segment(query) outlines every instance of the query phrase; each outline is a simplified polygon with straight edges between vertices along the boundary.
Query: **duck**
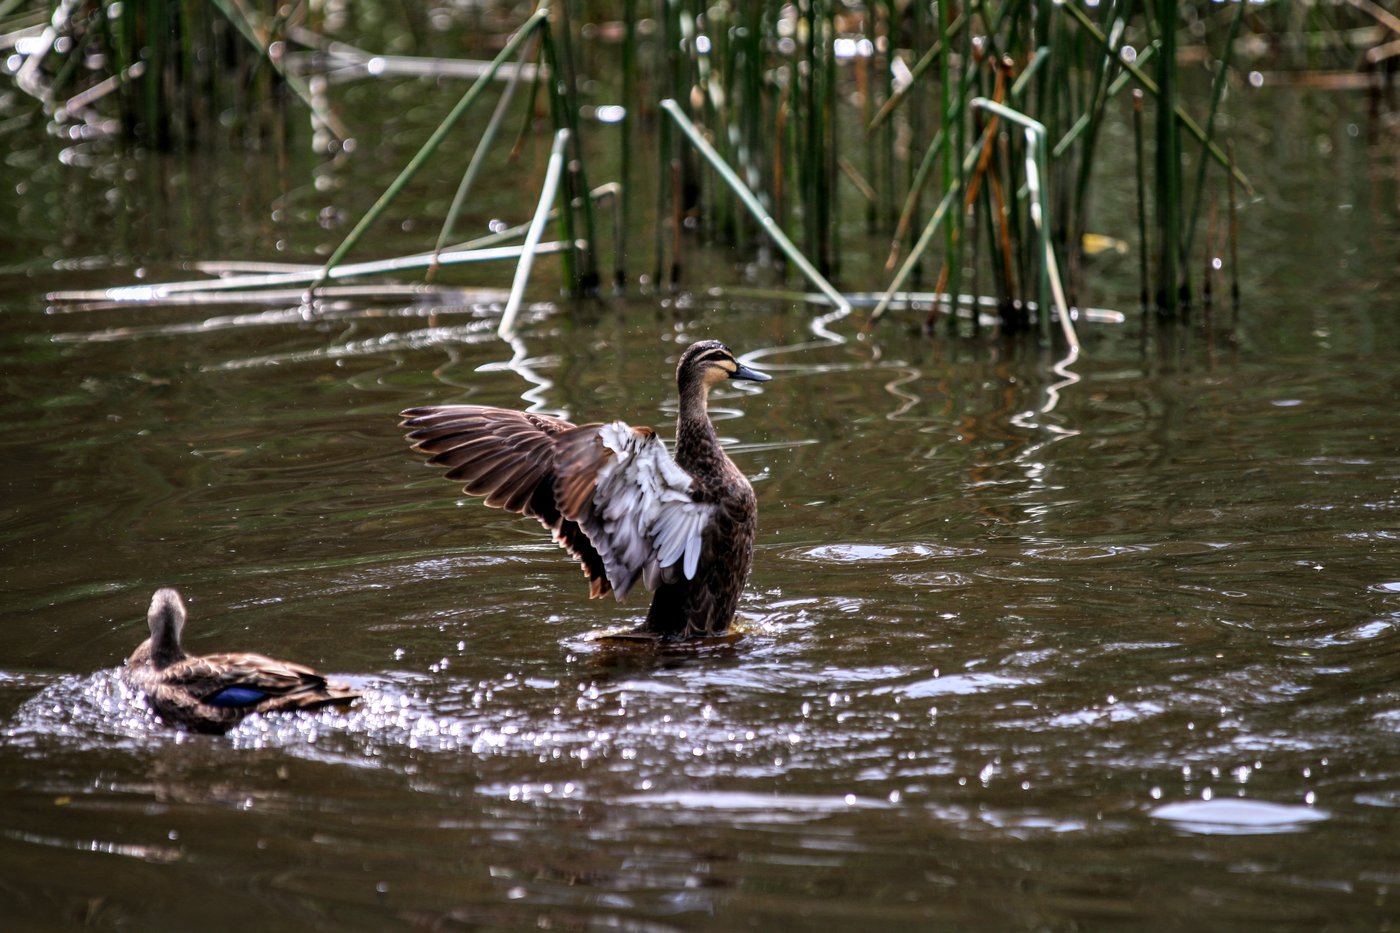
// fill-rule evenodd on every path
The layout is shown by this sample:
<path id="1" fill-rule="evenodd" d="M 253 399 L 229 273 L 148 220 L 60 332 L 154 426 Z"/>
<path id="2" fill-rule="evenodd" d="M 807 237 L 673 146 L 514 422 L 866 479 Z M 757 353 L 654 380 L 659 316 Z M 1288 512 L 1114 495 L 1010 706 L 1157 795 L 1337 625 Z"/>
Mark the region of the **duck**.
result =
<path id="1" fill-rule="evenodd" d="M 177 589 L 160 587 L 153 596 L 146 616 L 151 636 L 137 647 L 127 661 L 122 676 L 129 685 L 144 694 L 151 708 L 168 724 L 210 734 L 222 734 L 251 714 L 317 708 L 329 705 L 347 705 L 360 697 L 360 693 L 342 684 L 333 683 L 307 666 L 251 653 L 224 653 L 199 656 L 186 654 L 181 639 L 188 612 Z"/>
<path id="2" fill-rule="evenodd" d="M 717 637 L 727 633 L 751 569 L 757 522 L 757 502 L 751 483 L 726 454 L 707 411 L 710 389 L 727 380 L 769 381 L 771 376 L 741 363 L 724 343 L 707 339 L 688 346 L 675 370 L 679 399 L 673 456 L 654 429 L 618 421 L 578 425 L 540 413 L 477 405 L 447 405 L 410 408 L 400 413 L 409 443 L 470 495 L 484 498 L 484 505 L 536 518 L 580 565 L 588 580 L 590 599 L 611 594 L 622 603 L 640 582 L 654 594 L 644 623 L 624 637 L 669 641 Z"/>

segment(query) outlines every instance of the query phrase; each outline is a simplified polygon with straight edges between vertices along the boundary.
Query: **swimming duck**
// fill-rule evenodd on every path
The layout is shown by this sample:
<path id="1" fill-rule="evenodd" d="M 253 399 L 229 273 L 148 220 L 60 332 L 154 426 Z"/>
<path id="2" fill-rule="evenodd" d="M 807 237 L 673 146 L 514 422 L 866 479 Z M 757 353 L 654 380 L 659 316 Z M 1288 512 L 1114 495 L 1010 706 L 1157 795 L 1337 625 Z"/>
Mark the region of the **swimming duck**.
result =
<path id="1" fill-rule="evenodd" d="M 198 732 L 222 734 L 250 714 L 314 708 L 330 704 L 347 704 L 360 696 L 359 692 L 329 681 L 308 667 L 255 654 L 227 653 L 198 656 L 186 655 L 180 637 L 188 614 L 178 591 L 170 588 L 161 588 L 152 597 L 147 619 L 151 636 L 133 651 L 124 670 L 125 681 L 145 694 L 151 707 L 169 724 L 186 726 Z"/>
<path id="2" fill-rule="evenodd" d="M 621 421 L 580 425 L 541 414 L 474 405 L 452 405 L 412 408 L 401 413 L 408 440 L 434 464 L 448 468 L 444 478 L 464 483 L 467 494 L 485 497 L 485 504 L 536 518 L 581 565 L 594 599 L 611 592 L 622 602 L 640 579 L 655 594 L 648 615 L 635 635 L 671 640 L 722 635 L 729 626 L 751 567 L 758 508 L 751 484 L 724 452 L 706 409 L 709 389 L 727 379 L 767 381 L 772 377 L 740 364 L 728 347 L 717 341 L 701 341 L 684 351 L 676 371 L 680 399 L 673 457 L 651 427 L 632 427 Z"/>

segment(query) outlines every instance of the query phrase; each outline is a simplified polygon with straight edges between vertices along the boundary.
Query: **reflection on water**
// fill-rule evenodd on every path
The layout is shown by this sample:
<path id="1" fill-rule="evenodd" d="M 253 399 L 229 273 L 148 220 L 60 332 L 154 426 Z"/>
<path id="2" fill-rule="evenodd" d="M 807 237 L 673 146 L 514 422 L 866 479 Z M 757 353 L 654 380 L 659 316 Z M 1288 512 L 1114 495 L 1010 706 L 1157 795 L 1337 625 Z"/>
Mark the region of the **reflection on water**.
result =
<path id="1" fill-rule="evenodd" d="M 1400 571 L 1396 571 L 1398 324 L 1372 296 L 1393 292 L 1393 267 L 1313 263 L 1290 246 L 1306 281 L 1270 269 L 1239 329 L 1081 323 L 1084 350 L 1069 382 L 1033 344 L 933 342 L 891 327 L 857 340 L 855 322 L 791 307 L 684 297 L 531 307 L 511 345 L 494 338 L 498 309 L 479 293 L 343 297 L 322 306 L 101 305 L 45 314 L 43 292 L 130 279 L 124 262 L 34 263 L 0 281 L 0 442 L 7 458 L 0 652 L 0 906 L 23 925 L 190 929 L 235 910 L 245 926 L 428 927 L 807 928 L 880 922 L 895 928 L 1234 925 L 1379 927 L 1393 918 L 1400 808 Z M 404 449 L 395 417 L 407 405 L 463 401 L 531 408 L 585 420 L 621 417 L 671 433 L 674 362 L 685 342 L 715 336 L 778 378 L 759 387 L 721 387 L 712 413 L 761 502 L 755 569 L 736 641 L 658 653 L 608 643 L 604 636 L 639 622 L 645 602 L 587 601 L 577 569 L 534 525 L 458 496 Z M 199 621 L 192 650 L 253 650 L 302 659 L 366 691 L 352 709 L 251 718 L 220 739 L 163 728 L 115 673 L 143 634 L 149 592 L 178 585 Z M 1316 211 L 1319 237 L 1393 260 L 1394 242 Z M 102 251 L 81 237 L 53 247 L 73 256 Z M 720 281 L 733 274 L 721 257 L 696 257 Z"/>

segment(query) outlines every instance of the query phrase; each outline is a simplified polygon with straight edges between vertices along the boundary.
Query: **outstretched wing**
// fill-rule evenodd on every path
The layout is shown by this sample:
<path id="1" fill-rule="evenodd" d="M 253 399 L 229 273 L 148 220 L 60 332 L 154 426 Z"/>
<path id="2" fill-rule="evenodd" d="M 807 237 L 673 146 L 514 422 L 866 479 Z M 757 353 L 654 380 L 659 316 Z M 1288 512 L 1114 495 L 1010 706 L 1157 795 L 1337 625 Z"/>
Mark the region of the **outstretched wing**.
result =
<path id="1" fill-rule="evenodd" d="M 577 429 L 571 423 L 551 417 L 484 406 L 454 405 L 414 408 L 401 412 L 401 427 L 410 429 L 407 438 L 415 449 L 429 456 L 429 462 L 447 468 L 446 479 L 462 482 L 467 493 L 486 497 L 486 504 L 533 517 L 550 530 L 554 540 L 579 561 L 590 582 L 590 597 L 602 596 L 610 590 L 604 562 L 578 524 L 564 516 L 555 500 L 555 447 L 558 436 Z"/>
<path id="2" fill-rule="evenodd" d="M 596 597 L 612 591 L 621 601 L 642 575 L 650 588 L 680 572 L 693 578 L 713 506 L 692 501 L 693 479 L 675 463 L 653 431 L 619 422 L 578 426 L 548 416 L 480 406 L 443 406 L 405 410 L 403 424 L 415 449 L 430 455 L 430 462 L 449 468 L 445 478 L 462 482 L 467 493 L 485 497 L 486 504 L 535 517 L 551 531 L 555 540 L 579 560 L 591 582 L 590 595 Z"/>

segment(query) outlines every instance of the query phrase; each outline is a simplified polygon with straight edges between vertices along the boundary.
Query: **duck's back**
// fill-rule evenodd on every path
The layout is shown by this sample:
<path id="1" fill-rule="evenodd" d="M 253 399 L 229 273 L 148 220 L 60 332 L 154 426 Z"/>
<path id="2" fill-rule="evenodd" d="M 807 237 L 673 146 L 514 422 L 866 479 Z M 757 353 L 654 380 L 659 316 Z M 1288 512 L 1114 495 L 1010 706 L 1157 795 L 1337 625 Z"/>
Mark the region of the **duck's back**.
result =
<path id="1" fill-rule="evenodd" d="M 132 654 L 123 673 L 129 685 L 144 692 L 152 708 L 168 723 L 182 724 L 201 732 L 223 733 L 251 714 L 314 708 L 334 704 L 347 704 L 359 697 L 359 692 L 330 681 L 312 669 L 300 664 L 248 653 L 229 653 L 187 657 L 158 670 L 150 661 L 151 645 L 148 639 Z"/>

